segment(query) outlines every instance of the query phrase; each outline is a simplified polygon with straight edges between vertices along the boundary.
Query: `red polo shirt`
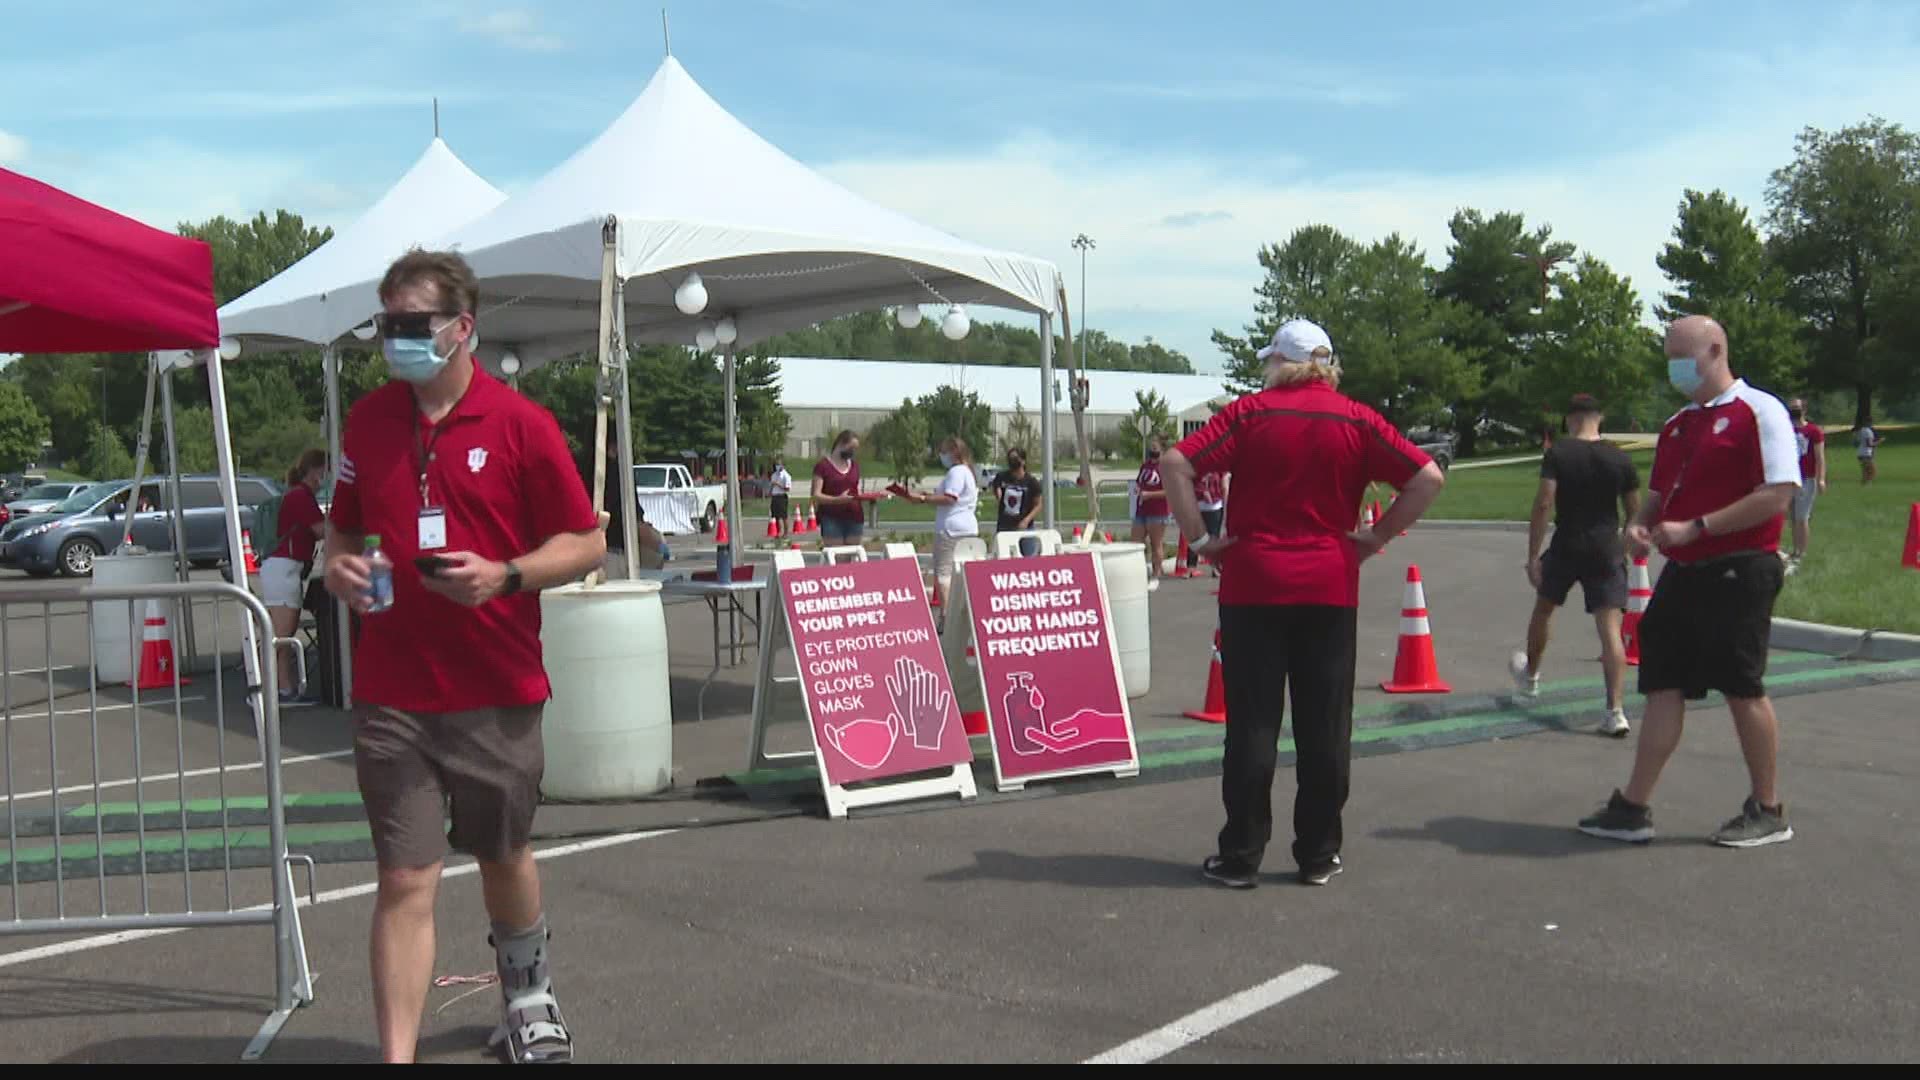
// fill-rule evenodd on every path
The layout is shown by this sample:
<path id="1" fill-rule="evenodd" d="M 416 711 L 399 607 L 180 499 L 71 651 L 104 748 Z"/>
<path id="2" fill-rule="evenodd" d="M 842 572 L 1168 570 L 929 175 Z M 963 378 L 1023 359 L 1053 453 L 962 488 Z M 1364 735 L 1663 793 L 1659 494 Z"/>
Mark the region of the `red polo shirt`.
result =
<path id="1" fill-rule="evenodd" d="M 1233 474 L 1233 497 L 1228 503 L 1225 533 L 1237 542 L 1222 553 L 1221 604 L 1357 606 L 1359 557 L 1348 535 L 1355 527 L 1367 484 L 1380 481 L 1399 488 L 1431 460 L 1375 412 L 1319 382 L 1273 388 L 1237 399 L 1177 447 L 1199 472 L 1224 471 Z"/>
<path id="2" fill-rule="evenodd" d="M 1823 444 L 1826 440 L 1823 429 L 1818 425 L 1809 421 L 1801 425 L 1796 432 L 1796 441 L 1800 456 L 1801 476 L 1803 480 L 1815 479 L 1818 474 L 1818 465 L 1815 455 L 1815 447 Z"/>
<path id="3" fill-rule="evenodd" d="M 1660 520 L 1688 522 L 1728 507 L 1764 485 L 1798 484 L 1801 479 L 1795 430 L 1784 405 L 1772 395 L 1738 381 L 1705 406 L 1690 404 L 1666 423 L 1658 444 L 1648 488 L 1662 499 Z M 1712 536 L 1665 552 L 1668 558 L 1684 565 L 1739 552 L 1777 552 L 1783 517 L 1775 516 L 1745 530 Z"/>
<path id="4" fill-rule="evenodd" d="M 529 591 L 469 609 L 426 590 L 415 567 L 422 502 L 417 464 L 420 448 L 426 448 L 428 499 L 446 512 L 447 552 L 469 551 L 498 562 L 524 556 L 558 533 L 592 531 L 598 523 L 561 431 L 550 413 L 476 368 L 471 385 L 449 414 L 433 425 L 419 412 L 411 385 L 395 380 L 365 396 L 348 414 L 331 515 L 334 526 L 351 535 L 378 534 L 394 568 L 394 608 L 364 617 L 354 655 L 355 700 L 413 712 L 436 713 L 539 703 L 551 696 L 540 649 L 540 597 Z"/>

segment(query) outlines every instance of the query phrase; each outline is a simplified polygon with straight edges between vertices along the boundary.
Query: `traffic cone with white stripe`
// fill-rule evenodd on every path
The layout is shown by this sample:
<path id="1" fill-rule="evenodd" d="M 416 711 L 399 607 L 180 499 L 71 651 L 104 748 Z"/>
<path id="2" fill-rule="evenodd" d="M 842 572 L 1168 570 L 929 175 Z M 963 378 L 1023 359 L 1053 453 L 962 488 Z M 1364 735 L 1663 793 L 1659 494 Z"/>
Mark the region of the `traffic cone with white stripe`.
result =
<path id="1" fill-rule="evenodd" d="M 166 688 L 174 685 L 178 675 L 165 604 L 158 600 L 148 600 L 146 606 L 139 664 L 134 680 L 127 684 L 142 691 Z M 178 676 L 179 685 L 188 684 L 191 680 Z"/>
<path id="2" fill-rule="evenodd" d="M 1189 545 L 1183 531 L 1181 536 L 1173 570 L 1171 576 L 1175 578 L 1188 578 L 1192 573 L 1187 566 L 1189 554 Z"/>
<path id="3" fill-rule="evenodd" d="M 242 538 L 243 542 L 244 573 L 250 576 L 257 575 L 261 572 L 250 537 L 250 531 L 243 530 Z"/>
<path id="4" fill-rule="evenodd" d="M 1184 712 L 1185 717 L 1202 722 L 1224 724 L 1227 718 L 1220 644 L 1220 631 L 1215 631 L 1210 668 L 1203 709 Z"/>
<path id="5" fill-rule="evenodd" d="M 1638 666 L 1640 662 L 1640 649 L 1639 628 L 1652 594 L 1647 558 L 1643 557 L 1633 558 L 1630 573 L 1628 604 L 1622 622 L 1622 636 L 1627 664 Z"/>
<path id="6" fill-rule="evenodd" d="M 1377 519 L 1373 507 L 1369 505 L 1363 505 L 1361 519 L 1359 529 L 1364 531 L 1372 528 Z"/>
<path id="7" fill-rule="evenodd" d="M 1433 647 L 1431 630 L 1420 571 L 1417 565 L 1409 565 L 1404 594 L 1398 650 L 1392 678 L 1380 685 L 1387 693 L 1451 693 L 1451 687 L 1440 677 Z"/>

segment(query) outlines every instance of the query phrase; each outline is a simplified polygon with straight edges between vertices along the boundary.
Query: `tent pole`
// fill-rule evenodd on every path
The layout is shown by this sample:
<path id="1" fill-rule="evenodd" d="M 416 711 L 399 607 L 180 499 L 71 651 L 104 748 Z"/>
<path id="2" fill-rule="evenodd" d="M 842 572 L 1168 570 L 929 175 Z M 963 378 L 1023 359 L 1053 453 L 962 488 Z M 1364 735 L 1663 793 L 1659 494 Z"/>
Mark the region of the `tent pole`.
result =
<path id="1" fill-rule="evenodd" d="M 207 368 L 210 400 L 214 425 L 214 436 L 226 529 L 229 566 L 233 583 L 243 588 L 247 586 L 236 485 L 236 474 L 221 358 L 217 348 L 208 353 Z M 256 736 L 265 752 L 264 695 L 270 691 L 262 684 L 261 647 L 253 620 L 242 617 L 243 657 L 246 685 L 256 726 Z"/>
<path id="2" fill-rule="evenodd" d="M 608 511 L 618 514 L 623 524 L 623 536 L 629 538 L 623 544 L 627 580 L 639 579 L 639 545 L 631 539 L 637 537 L 637 495 L 634 481 L 632 432 L 624 294 L 624 282 L 616 275 L 614 282 L 614 314 L 613 371 L 617 381 L 613 389 L 615 408 L 618 475 L 627 481 L 617 485 L 621 505 Z"/>
<path id="3" fill-rule="evenodd" d="M 1042 481 L 1047 490 L 1043 498 L 1044 528 L 1051 529 L 1056 527 L 1057 490 L 1054 486 L 1056 409 L 1054 386 L 1052 315 L 1048 312 L 1041 312 L 1040 319 L 1041 364 L 1042 395 L 1041 434 L 1044 445 L 1042 459 Z"/>
<path id="4" fill-rule="evenodd" d="M 134 522 L 139 509 L 141 486 L 147 474 L 147 463 L 151 448 L 151 435 L 155 393 L 160 365 L 159 353 L 152 351 L 149 355 L 148 374 L 139 437 L 137 443 L 135 470 L 123 518 L 122 535 L 119 548 L 125 548 L 131 544 Z"/>
<path id="5" fill-rule="evenodd" d="M 343 416 L 341 406 L 339 356 L 334 346 L 329 344 L 322 351 L 324 395 L 328 460 L 330 470 L 337 470 L 342 453 Z M 334 626 L 338 647 L 335 653 L 338 657 L 344 707 L 352 708 L 352 690 L 351 612 L 346 602 L 336 597 L 329 597 L 335 609 Z M 330 649 L 336 643 L 328 643 Z"/>
<path id="6" fill-rule="evenodd" d="M 173 376 L 170 368 L 160 378 L 168 477 L 168 505 L 178 581 L 189 582 L 191 566 L 186 544 L 184 510 L 181 504 L 180 470 L 177 449 Z M 198 665 L 190 600 L 181 605 L 182 614 L 175 627 L 181 644 L 182 670 L 192 670 Z"/>
<path id="7" fill-rule="evenodd" d="M 593 451 L 593 489 L 590 493 L 596 516 L 609 510 L 606 505 L 608 416 L 610 384 L 609 373 L 614 329 L 617 225 L 610 217 L 603 225 L 603 261 L 600 292 L 595 424 Z M 605 567 L 589 576 L 590 584 L 605 581 Z M 634 539 L 630 536 L 623 542 L 631 547 Z"/>
<path id="8" fill-rule="evenodd" d="M 724 389 L 725 456 L 727 503 L 724 513 L 729 526 L 729 549 L 737 559 L 741 534 L 739 514 L 740 502 L 738 426 L 738 414 L 736 396 L 736 351 L 734 343 L 725 345 L 723 365 Z"/>

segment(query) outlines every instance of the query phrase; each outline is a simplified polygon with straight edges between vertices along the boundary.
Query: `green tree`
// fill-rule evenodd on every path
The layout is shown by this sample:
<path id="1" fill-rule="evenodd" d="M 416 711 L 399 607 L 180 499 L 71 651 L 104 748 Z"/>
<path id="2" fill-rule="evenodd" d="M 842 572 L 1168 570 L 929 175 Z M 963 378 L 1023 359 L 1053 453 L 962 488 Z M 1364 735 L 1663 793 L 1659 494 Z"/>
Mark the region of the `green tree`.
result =
<path id="1" fill-rule="evenodd" d="M 738 405 L 739 443 L 742 454 L 758 457 L 780 453 L 791 430 L 791 420 L 780 402 L 779 368 L 777 360 L 762 347 L 736 359 L 736 385 Z"/>
<path id="2" fill-rule="evenodd" d="M 899 408 L 874 425 L 864 439 L 863 451 L 876 455 L 887 464 L 892 479 L 903 484 L 917 481 L 926 468 L 931 449 L 930 430 L 925 412 L 911 400 L 903 400 Z M 829 445 L 833 434 L 823 436 L 822 447 Z"/>
<path id="3" fill-rule="evenodd" d="M 1811 344 L 1809 379 L 1815 387 L 1850 390 L 1854 393 L 1856 423 L 1871 419 L 1875 392 L 1903 393 L 1918 382 L 1913 357 L 1920 335 L 1915 335 L 1911 304 L 1920 294 L 1920 270 L 1920 137 L 1877 117 L 1834 133 L 1808 127 L 1797 139 L 1795 161 L 1772 173 L 1766 193 L 1772 253 L 1787 277 L 1789 304 L 1808 321 Z"/>
<path id="4" fill-rule="evenodd" d="M 1001 451 L 1020 448 L 1037 457 L 1036 447 L 1040 434 L 1037 426 L 1022 405 L 1020 399 L 1016 396 L 1012 415 L 1009 419 L 1002 441 Z M 1034 466 L 1038 467 L 1037 459 Z"/>
<path id="5" fill-rule="evenodd" d="M 1786 307 L 1786 278 L 1773 263 L 1745 208 L 1721 190 L 1706 194 L 1690 189 L 1684 193 L 1672 237 L 1655 261 L 1679 291 L 1666 293 L 1654 312 L 1664 323 L 1692 313 L 1713 316 L 1726 329 L 1735 370 L 1755 384 L 1779 391 L 1800 385 L 1805 373 L 1805 350 L 1801 338 L 1803 323 Z"/>
<path id="6" fill-rule="evenodd" d="M 1155 390 L 1135 391 L 1136 408 L 1129 414 L 1121 431 L 1121 452 L 1130 456 L 1132 460 L 1144 460 L 1145 442 L 1141 429 L 1141 421 L 1147 421 L 1147 436 L 1156 434 L 1171 443 L 1174 435 L 1174 425 L 1167 400 Z"/>
<path id="7" fill-rule="evenodd" d="M 1004 366 L 1038 367 L 1041 341 L 1036 330 L 997 322 L 975 321 L 968 335 L 958 343 L 947 339 L 938 327 L 945 312 L 929 308 L 922 322 L 912 330 L 901 329 L 891 312 L 879 311 L 851 314 L 769 339 L 762 347 L 768 355 Z M 1089 368 L 1192 374 L 1192 365 L 1185 355 L 1147 339 L 1142 345 L 1132 345 L 1112 339 L 1097 329 L 1085 333 Z M 1055 338 L 1055 361 L 1064 368 L 1070 356 L 1077 360 L 1081 339 Z"/>
<path id="8" fill-rule="evenodd" d="M 108 425 L 96 424 L 83 459 L 81 472 L 103 481 L 130 479 L 135 468 L 133 456 L 118 434 Z"/>
<path id="9" fill-rule="evenodd" d="M 175 435 L 179 465 L 183 473 L 209 473 L 217 470 L 217 457 L 214 442 L 214 426 L 210 407 L 198 405 L 175 409 Z M 279 472 L 268 474 L 278 478 Z"/>
<path id="10" fill-rule="evenodd" d="M 1616 275 L 1606 263 L 1591 256 L 1583 256 L 1572 271 L 1558 273 L 1553 281 L 1558 291 L 1544 312 L 1541 331 L 1534 345 L 1529 383 L 1532 399 L 1541 407 L 1535 423 L 1559 414 L 1572 394 L 1583 392 L 1596 395 L 1616 417 L 1631 414 L 1654 385 L 1655 374 L 1664 366 L 1658 337 L 1641 322 L 1642 307 L 1629 279 Z"/>
<path id="11" fill-rule="evenodd" d="M 1330 334 L 1344 334 L 1343 317 L 1348 309 L 1346 270 L 1350 261 L 1360 253 L 1362 246 L 1329 225 L 1309 225 L 1296 230 L 1285 243 L 1262 246 L 1257 258 L 1266 275 L 1256 290 L 1255 319 L 1239 336 L 1217 329 L 1212 332 L 1212 342 L 1228 356 L 1226 388 L 1233 393 L 1255 392 L 1263 387 L 1264 362 L 1256 359 L 1256 351 L 1266 345 L 1279 325 L 1292 318 L 1308 318 L 1328 328 Z"/>
<path id="12" fill-rule="evenodd" d="M 1394 233 L 1350 257 L 1343 267 L 1338 288 L 1346 297 L 1347 309 L 1335 342 L 1342 369 L 1341 390 L 1403 426 L 1446 424 L 1454 404 L 1468 398 L 1478 389 L 1478 372 L 1446 341 L 1450 303 L 1435 298 L 1430 291 L 1432 272 L 1418 247 Z"/>
<path id="13" fill-rule="evenodd" d="M 975 392 L 962 390 L 952 385 L 942 385 L 932 392 L 919 398 L 916 404 L 927 425 L 927 431 L 934 445 L 951 436 L 957 436 L 965 440 L 976 456 L 991 452 L 993 440 L 992 410 L 989 404 L 981 400 Z"/>
<path id="14" fill-rule="evenodd" d="M 0 383 L 0 471 L 18 471 L 39 460 L 43 446 L 49 434 L 49 422 L 22 388 L 14 383 Z"/>
<path id="15" fill-rule="evenodd" d="M 201 223 L 180 223 L 179 234 L 207 242 L 213 254 L 216 303 L 223 305 L 279 274 L 332 237 L 332 229 L 309 229 L 299 215 L 280 209 L 271 219 L 262 211 L 246 222 L 237 222 L 222 215 Z"/>

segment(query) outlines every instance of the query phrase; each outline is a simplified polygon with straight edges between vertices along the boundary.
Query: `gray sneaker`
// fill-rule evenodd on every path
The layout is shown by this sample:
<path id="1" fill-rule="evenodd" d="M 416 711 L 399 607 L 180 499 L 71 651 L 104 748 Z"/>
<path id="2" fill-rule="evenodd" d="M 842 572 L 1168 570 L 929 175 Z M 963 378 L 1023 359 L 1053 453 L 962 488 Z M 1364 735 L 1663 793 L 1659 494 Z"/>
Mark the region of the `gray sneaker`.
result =
<path id="1" fill-rule="evenodd" d="M 1786 818 L 1785 804 L 1770 810 L 1763 807 L 1750 796 L 1744 803 L 1742 813 L 1729 821 L 1710 837 L 1713 844 L 1733 848 L 1750 848 L 1785 842 L 1793 838 L 1794 833 Z"/>
<path id="2" fill-rule="evenodd" d="M 1525 651 L 1516 651 L 1510 656 L 1509 671 L 1515 685 L 1516 696 L 1519 700 L 1530 701 L 1538 698 L 1540 691 L 1540 680 L 1538 675 L 1529 673 L 1527 655 Z"/>

